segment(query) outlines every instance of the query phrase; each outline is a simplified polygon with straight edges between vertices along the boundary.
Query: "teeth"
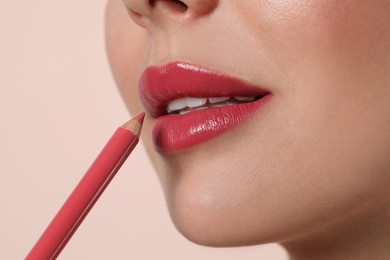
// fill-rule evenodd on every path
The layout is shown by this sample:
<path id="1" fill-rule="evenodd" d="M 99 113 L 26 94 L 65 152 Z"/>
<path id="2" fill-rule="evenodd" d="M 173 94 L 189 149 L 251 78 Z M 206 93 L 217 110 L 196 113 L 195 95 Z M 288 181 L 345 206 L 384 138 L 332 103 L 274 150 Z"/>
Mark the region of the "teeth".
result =
<path id="1" fill-rule="evenodd" d="M 234 103 L 229 103 L 231 102 L 227 103 L 221 104 L 216 104 L 211 107 L 215 108 L 227 106 L 234 105 Z"/>
<path id="2" fill-rule="evenodd" d="M 207 103 L 207 98 L 193 98 L 189 97 L 185 99 L 186 101 L 186 103 L 187 107 L 191 107 L 192 108 L 202 106 Z"/>
<path id="3" fill-rule="evenodd" d="M 211 104 L 216 103 L 222 102 L 227 100 L 231 98 L 229 97 L 215 97 L 213 98 L 208 98 L 208 99 Z"/>
<path id="4" fill-rule="evenodd" d="M 180 110 L 185 108 L 186 107 L 192 107 L 190 108 L 202 106 L 207 103 L 207 98 L 199 98 L 185 97 L 187 98 L 183 98 L 177 99 L 173 101 L 168 104 L 168 109 L 167 109 L 169 113 L 176 110 Z"/>
<path id="5" fill-rule="evenodd" d="M 176 111 L 180 114 L 186 114 L 194 110 L 201 110 L 214 107 L 221 107 L 229 105 L 238 104 L 234 100 L 228 101 L 232 97 L 218 97 L 202 98 L 186 97 L 184 98 L 180 98 L 172 101 L 168 104 L 167 108 L 167 112 L 170 113 Z M 238 101 L 245 102 L 255 101 L 256 97 L 252 97 L 237 96 L 232 98 Z M 208 101 L 210 105 L 204 106 Z M 184 108 L 193 108 L 191 109 L 186 109 Z"/>
<path id="6" fill-rule="evenodd" d="M 186 114 L 190 112 L 192 112 L 188 110 L 186 111 L 179 111 L 179 114 L 182 115 Z"/>
<path id="7" fill-rule="evenodd" d="M 186 107 L 187 103 L 186 102 L 186 98 L 179 98 L 181 99 L 177 99 L 173 101 L 168 104 L 168 112 L 174 111 L 176 110 L 180 110 Z"/>
<path id="8" fill-rule="evenodd" d="M 237 96 L 233 98 L 237 99 L 235 100 L 244 101 L 251 101 L 255 100 L 255 97 L 247 97 L 241 96 Z"/>
<path id="9" fill-rule="evenodd" d="M 204 110 L 209 108 L 207 107 L 199 107 L 197 108 L 193 109 L 195 110 Z"/>

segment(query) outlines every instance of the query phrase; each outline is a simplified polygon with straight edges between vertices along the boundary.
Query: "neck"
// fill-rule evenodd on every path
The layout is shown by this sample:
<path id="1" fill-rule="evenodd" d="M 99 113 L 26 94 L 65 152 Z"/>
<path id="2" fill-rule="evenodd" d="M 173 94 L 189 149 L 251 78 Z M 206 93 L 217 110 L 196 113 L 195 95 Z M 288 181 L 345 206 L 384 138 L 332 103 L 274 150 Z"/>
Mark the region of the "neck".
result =
<path id="1" fill-rule="evenodd" d="M 308 235 L 282 243 L 282 245 L 288 252 L 291 260 L 310 260 L 314 259 L 319 260 L 338 260 L 383 259 L 390 259 L 390 204 L 386 203 L 364 214 L 359 215 L 332 226 L 332 228 L 327 228 L 326 231 L 315 231 Z"/>

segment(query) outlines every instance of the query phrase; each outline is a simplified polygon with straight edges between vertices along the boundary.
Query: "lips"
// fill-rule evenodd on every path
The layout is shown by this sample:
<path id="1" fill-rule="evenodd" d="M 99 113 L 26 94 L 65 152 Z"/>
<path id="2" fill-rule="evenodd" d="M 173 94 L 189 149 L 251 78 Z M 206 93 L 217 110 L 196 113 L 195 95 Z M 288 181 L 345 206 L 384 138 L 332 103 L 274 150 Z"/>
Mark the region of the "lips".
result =
<path id="1" fill-rule="evenodd" d="M 270 92 L 236 78 L 224 74 L 202 66 L 181 62 L 173 62 L 161 67 L 148 67 L 142 75 L 139 84 L 139 92 L 141 100 L 148 111 L 156 119 L 152 131 L 153 142 L 157 151 L 162 152 L 173 152 L 190 147 L 216 137 L 244 121 L 266 104 L 272 96 Z"/>

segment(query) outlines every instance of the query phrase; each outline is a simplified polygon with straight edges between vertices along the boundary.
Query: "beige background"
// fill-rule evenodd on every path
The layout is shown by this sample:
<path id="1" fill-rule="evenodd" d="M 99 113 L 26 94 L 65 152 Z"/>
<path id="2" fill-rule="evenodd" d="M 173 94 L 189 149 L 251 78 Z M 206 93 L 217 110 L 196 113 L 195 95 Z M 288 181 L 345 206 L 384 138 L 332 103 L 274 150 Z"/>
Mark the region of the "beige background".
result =
<path id="1" fill-rule="evenodd" d="M 63 1 L 43 0 L 28 1 L 0 0 L 0 124 L 0 206 L 0 259 L 22 259 L 27 253 L 109 137 L 117 126 L 128 120 L 129 116 L 112 80 L 105 55 L 103 29 L 103 21 L 105 4 L 104 0 Z M 113 181 L 62 253 L 60 259 L 267 259 L 277 260 L 287 259 L 281 248 L 275 245 L 228 249 L 205 248 L 190 243 L 177 232 L 170 221 L 159 185 L 143 148 L 139 146 Z"/>

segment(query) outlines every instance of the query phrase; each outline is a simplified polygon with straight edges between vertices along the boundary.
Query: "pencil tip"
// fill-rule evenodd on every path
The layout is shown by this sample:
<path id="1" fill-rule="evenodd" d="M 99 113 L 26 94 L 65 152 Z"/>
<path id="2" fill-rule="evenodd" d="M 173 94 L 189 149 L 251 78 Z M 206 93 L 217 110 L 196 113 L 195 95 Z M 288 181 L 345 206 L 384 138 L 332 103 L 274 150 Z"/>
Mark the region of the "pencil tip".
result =
<path id="1" fill-rule="evenodd" d="M 138 122 L 142 125 L 144 120 L 145 114 L 144 112 L 141 113 L 132 119 Z"/>
<path id="2" fill-rule="evenodd" d="M 143 112 L 138 115 L 134 117 L 130 120 L 120 127 L 128 130 L 139 137 L 142 127 L 145 115 Z"/>

